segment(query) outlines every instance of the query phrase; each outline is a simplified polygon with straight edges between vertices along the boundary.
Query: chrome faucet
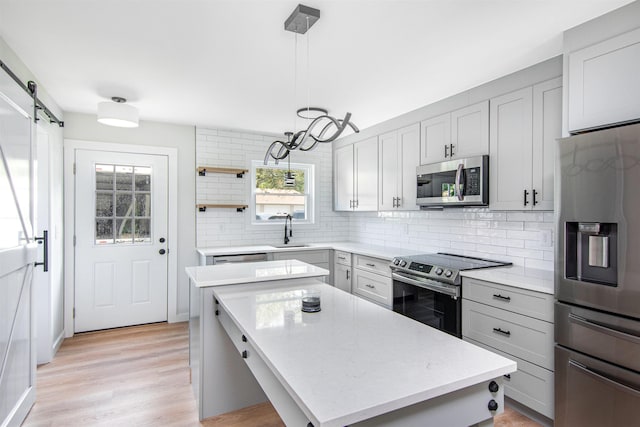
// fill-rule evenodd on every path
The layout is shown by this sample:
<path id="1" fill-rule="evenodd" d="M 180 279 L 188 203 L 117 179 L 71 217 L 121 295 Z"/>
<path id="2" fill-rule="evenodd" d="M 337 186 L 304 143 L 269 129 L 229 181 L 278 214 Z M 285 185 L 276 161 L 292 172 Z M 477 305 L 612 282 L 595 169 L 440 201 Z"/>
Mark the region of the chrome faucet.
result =
<path id="1" fill-rule="evenodd" d="M 284 234 L 284 244 L 288 244 L 290 240 L 289 237 L 292 237 L 292 218 L 288 213 L 285 219 Z M 289 223 L 289 228 L 287 228 L 287 223 Z M 289 233 L 287 236 L 287 231 L 289 231 Z"/>

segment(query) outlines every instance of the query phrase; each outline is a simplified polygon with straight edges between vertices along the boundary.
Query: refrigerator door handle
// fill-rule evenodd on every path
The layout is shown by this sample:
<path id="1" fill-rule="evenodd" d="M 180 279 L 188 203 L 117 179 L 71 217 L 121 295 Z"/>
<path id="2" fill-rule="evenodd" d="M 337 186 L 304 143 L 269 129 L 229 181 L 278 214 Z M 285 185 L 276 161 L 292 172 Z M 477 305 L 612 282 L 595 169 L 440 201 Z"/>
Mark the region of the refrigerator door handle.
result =
<path id="1" fill-rule="evenodd" d="M 637 398 L 640 398 L 640 391 L 628 385 L 623 384 L 613 379 L 598 371 L 593 370 L 586 366 L 582 364 L 570 359 L 569 361 L 569 365 L 584 374 L 592 377 L 596 379 L 622 391 L 633 395 Z"/>
<path id="2" fill-rule="evenodd" d="M 629 333 L 620 331 L 611 327 L 611 326 L 593 322 L 580 316 L 570 313 L 568 317 L 571 322 L 590 329 L 612 336 L 629 341 L 636 344 L 640 344 L 640 337 Z"/>

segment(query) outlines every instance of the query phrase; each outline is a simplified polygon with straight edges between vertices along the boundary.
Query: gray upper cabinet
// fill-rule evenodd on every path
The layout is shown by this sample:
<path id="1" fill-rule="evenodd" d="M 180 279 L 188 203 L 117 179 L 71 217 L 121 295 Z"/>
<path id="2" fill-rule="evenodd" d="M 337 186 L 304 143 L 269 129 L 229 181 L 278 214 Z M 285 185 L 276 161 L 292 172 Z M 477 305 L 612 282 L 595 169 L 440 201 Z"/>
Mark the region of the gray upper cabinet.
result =
<path id="1" fill-rule="evenodd" d="M 416 185 L 416 168 L 419 162 L 420 144 L 420 124 L 416 124 L 379 136 L 379 187 L 378 210 L 418 210 L 419 208 L 416 203 L 417 190 Z"/>
<path id="2" fill-rule="evenodd" d="M 566 54 L 565 58 L 568 62 L 568 129 L 572 132 L 640 119 L 640 60 L 640 28 Z"/>
<path id="3" fill-rule="evenodd" d="M 562 107 L 562 78 L 557 78 L 490 99 L 490 208 L 496 210 L 553 210 L 554 143 L 561 135 Z"/>
<path id="4" fill-rule="evenodd" d="M 489 101 L 485 101 L 462 108 L 446 114 L 425 120 L 421 122 L 421 149 L 420 164 L 428 164 L 458 158 L 487 154 L 489 149 Z"/>
<path id="5" fill-rule="evenodd" d="M 334 150 L 334 207 L 336 211 L 376 211 L 378 206 L 378 137 L 374 137 L 341 147 Z"/>

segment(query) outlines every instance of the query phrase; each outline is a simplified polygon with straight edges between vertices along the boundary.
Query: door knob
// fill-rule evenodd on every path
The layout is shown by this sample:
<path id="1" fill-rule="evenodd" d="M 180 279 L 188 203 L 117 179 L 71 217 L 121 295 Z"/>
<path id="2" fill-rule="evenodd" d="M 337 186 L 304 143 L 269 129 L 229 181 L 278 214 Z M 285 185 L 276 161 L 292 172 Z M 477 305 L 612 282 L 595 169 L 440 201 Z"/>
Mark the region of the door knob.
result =
<path id="1" fill-rule="evenodd" d="M 159 254 L 164 255 L 166 252 L 166 250 L 164 249 L 160 249 L 159 252 Z"/>

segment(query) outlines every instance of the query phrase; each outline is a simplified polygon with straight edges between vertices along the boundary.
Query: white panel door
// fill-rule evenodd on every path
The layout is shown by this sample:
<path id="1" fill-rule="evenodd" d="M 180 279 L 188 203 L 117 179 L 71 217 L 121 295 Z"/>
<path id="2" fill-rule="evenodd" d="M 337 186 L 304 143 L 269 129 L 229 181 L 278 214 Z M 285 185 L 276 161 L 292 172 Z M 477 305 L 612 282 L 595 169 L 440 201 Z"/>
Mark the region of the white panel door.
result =
<path id="1" fill-rule="evenodd" d="M 397 131 L 392 131 L 379 137 L 379 197 L 378 210 L 391 210 L 396 208 L 396 201 L 399 194 L 398 186 L 399 162 L 399 144 Z"/>
<path id="2" fill-rule="evenodd" d="M 449 145 L 451 142 L 451 115 L 448 113 L 443 115 L 428 119 L 421 122 L 421 145 L 420 164 L 429 164 L 442 161 L 449 157 Z"/>
<path id="3" fill-rule="evenodd" d="M 554 173 L 556 140 L 561 137 L 562 131 L 562 78 L 558 78 L 533 86 L 533 135 L 532 158 L 532 192 L 536 192 L 534 200 L 532 197 L 532 209 L 539 210 L 553 210 L 554 192 Z"/>
<path id="4" fill-rule="evenodd" d="M 35 384 L 36 358 L 33 295 L 32 285 L 34 265 L 37 253 L 37 246 L 34 242 L 33 224 L 34 220 L 33 209 L 34 202 L 32 120 L 28 113 L 3 94 L 5 88 L 16 88 L 14 83 L 3 72 L 0 76 L 0 302 L 0 426 L 20 426 L 35 401 Z M 21 105 L 30 104 L 30 97 L 20 92 L 21 99 L 15 100 Z"/>
<path id="5" fill-rule="evenodd" d="M 75 261 L 75 332 L 94 330 L 162 321 L 167 320 L 167 214 L 168 210 L 167 181 L 167 156 L 86 150 L 76 150 Z"/>
<path id="6" fill-rule="evenodd" d="M 496 210 L 525 209 L 531 209 L 532 197 L 531 193 L 532 115 L 532 88 L 529 87 L 494 98 L 490 102 L 490 208 Z"/>
<path id="7" fill-rule="evenodd" d="M 353 210 L 354 192 L 354 156 L 353 145 L 349 145 L 335 150 L 334 155 L 334 209 L 337 211 L 348 211 Z"/>
<path id="8" fill-rule="evenodd" d="M 377 211 L 378 205 L 378 137 L 373 137 L 368 139 L 354 144 L 354 168 L 356 172 L 354 181 L 355 195 L 355 209 L 361 211 Z"/>
<path id="9" fill-rule="evenodd" d="M 474 156 L 488 154 L 489 150 L 489 101 L 485 101 L 451 112 L 451 147 L 449 153 L 449 157 L 454 158 L 461 158 Z"/>
<path id="10" fill-rule="evenodd" d="M 416 204 L 417 190 L 416 169 L 419 164 L 420 142 L 420 126 L 417 122 L 416 124 L 403 128 L 398 131 L 398 148 L 399 152 L 398 156 L 399 162 L 398 167 L 399 193 L 398 208 L 402 210 L 418 210 L 419 206 Z"/>

